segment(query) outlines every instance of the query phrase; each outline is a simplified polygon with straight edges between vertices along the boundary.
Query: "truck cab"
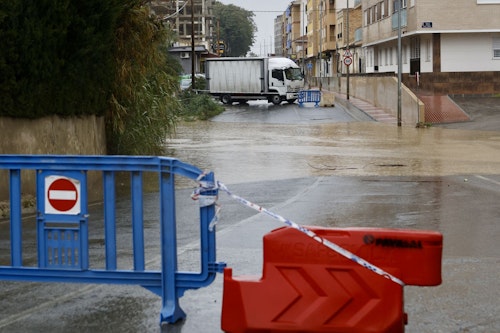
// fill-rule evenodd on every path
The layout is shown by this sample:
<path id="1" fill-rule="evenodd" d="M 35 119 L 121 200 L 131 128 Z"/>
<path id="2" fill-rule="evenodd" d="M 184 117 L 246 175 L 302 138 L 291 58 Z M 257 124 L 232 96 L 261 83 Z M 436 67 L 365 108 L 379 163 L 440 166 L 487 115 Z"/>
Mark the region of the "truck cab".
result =
<path id="1" fill-rule="evenodd" d="M 278 104 L 285 100 L 290 103 L 292 103 L 296 101 L 298 97 L 298 92 L 304 87 L 304 77 L 299 67 L 292 60 L 285 58 L 269 58 L 269 92 L 276 91 L 280 97 L 279 102 L 276 97 L 269 100 L 275 104 Z"/>

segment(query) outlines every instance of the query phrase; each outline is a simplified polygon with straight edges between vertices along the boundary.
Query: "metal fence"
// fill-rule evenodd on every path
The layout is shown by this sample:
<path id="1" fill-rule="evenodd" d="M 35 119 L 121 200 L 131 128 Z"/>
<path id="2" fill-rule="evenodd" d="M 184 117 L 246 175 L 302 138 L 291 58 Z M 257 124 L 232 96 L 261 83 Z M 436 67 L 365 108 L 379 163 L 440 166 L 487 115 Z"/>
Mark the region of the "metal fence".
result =
<path id="1" fill-rule="evenodd" d="M 302 107 L 304 103 L 315 103 L 315 107 L 318 107 L 321 100 L 321 91 L 319 90 L 301 90 L 298 95 L 298 99 L 299 107 Z"/>

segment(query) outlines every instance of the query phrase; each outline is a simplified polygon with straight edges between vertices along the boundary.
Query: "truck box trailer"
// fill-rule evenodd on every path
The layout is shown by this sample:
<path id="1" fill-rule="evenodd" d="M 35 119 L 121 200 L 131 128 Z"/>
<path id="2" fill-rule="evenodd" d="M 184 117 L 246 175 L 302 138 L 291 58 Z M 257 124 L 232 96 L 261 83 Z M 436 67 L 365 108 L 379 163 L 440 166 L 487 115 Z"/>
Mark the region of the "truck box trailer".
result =
<path id="1" fill-rule="evenodd" d="M 224 57 L 220 58 L 210 58 L 206 60 L 205 66 L 206 72 L 207 90 L 211 95 L 219 98 L 225 104 L 231 104 L 235 102 L 243 103 L 249 100 L 267 100 L 277 105 L 284 101 L 292 103 L 298 98 L 298 92 L 304 87 L 304 77 L 298 65 L 288 58 L 279 58 L 259 57 L 247 58 Z"/>

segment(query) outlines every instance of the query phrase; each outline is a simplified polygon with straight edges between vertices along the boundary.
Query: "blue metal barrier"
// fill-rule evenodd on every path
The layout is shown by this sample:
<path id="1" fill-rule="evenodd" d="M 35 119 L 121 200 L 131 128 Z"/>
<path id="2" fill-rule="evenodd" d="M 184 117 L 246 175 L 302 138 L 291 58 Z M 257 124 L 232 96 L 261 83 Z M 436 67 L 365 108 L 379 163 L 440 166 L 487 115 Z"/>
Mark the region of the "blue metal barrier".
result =
<path id="1" fill-rule="evenodd" d="M 315 107 L 318 107 L 321 100 L 321 91 L 319 90 L 300 90 L 298 94 L 298 99 L 299 107 L 303 107 L 304 102 L 305 103 L 315 103 Z"/>
<path id="2" fill-rule="evenodd" d="M 216 273 L 223 271 L 225 264 L 216 262 L 215 229 L 209 226 L 215 215 L 215 201 L 217 190 L 206 191 L 201 193 L 205 200 L 200 200 L 200 251 L 201 259 L 199 272 L 178 272 L 178 260 L 176 227 L 175 174 L 194 180 L 214 182 L 213 172 L 199 178 L 202 170 L 173 158 L 137 156 L 104 156 L 0 155 L 0 169 L 8 170 L 10 193 L 10 265 L 0 265 L 0 280 L 125 284 L 139 285 L 162 297 L 160 323 L 173 323 L 187 316 L 179 305 L 179 299 L 186 290 L 208 286 L 215 278 Z M 159 208 L 160 249 L 161 270 L 147 269 L 144 244 L 143 179 L 145 173 L 153 173 L 158 176 Z M 119 269 L 117 264 L 116 195 L 115 190 L 117 173 L 130 175 L 131 219 L 133 255 L 131 259 L 133 268 Z M 89 171 L 96 172 L 103 179 L 104 227 L 104 248 L 105 260 L 98 269 L 94 262 L 89 263 L 89 222 L 87 176 Z M 23 248 L 21 176 L 33 173 L 36 180 L 37 263 L 31 266 L 23 265 Z"/>

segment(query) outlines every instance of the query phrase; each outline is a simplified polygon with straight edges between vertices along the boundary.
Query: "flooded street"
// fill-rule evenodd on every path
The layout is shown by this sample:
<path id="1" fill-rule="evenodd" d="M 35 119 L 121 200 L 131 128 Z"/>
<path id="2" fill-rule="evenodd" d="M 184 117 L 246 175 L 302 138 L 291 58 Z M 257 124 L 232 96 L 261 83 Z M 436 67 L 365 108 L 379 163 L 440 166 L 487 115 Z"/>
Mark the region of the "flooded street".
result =
<path id="1" fill-rule="evenodd" d="M 421 129 L 409 127 L 399 127 L 373 122 L 356 122 L 309 125 L 299 125 L 210 122 L 203 123 L 188 123 L 179 127 L 175 138 L 169 141 L 169 147 L 175 152 L 175 157 L 198 166 L 203 169 L 213 170 L 218 178 L 223 182 L 232 183 L 301 177 L 338 175 L 347 176 L 436 176 L 478 174 L 500 174 L 500 132 L 487 132 L 433 128 Z"/>
<path id="2" fill-rule="evenodd" d="M 342 108 L 300 108 L 296 105 L 251 104 L 244 106 L 234 105 L 211 121 L 179 124 L 175 135 L 167 141 L 168 155 L 207 171 L 213 171 L 216 178 L 236 194 L 299 224 L 329 227 L 372 227 L 434 230 L 443 233 L 442 284 L 436 287 L 405 286 L 404 308 L 408 316 L 407 333 L 481 333 L 500 332 L 498 310 L 500 303 L 500 204 L 500 131 L 482 131 L 476 122 L 473 130 L 436 127 L 427 128 L 401 127 L 371 121 Z M 52 283 L 0 282 L 0 332 L 119 332 L 220 333 L 223 279 L 220 273 L 212 285 L 185 294 L 179 301 L 188 318 L 181 323 L 159 327 L 160 298 L 141 287 Z M 219 194 L 221 213 L 217 228 L 217 259 L 232 268 L 234 276 L 249 275 L 260 277 L 262 273 L 262 236 L 283 224 L 240 204 L 224 193 Z M 199 264 L 199 240 L 196 213 L 197 203 L 189 198 L 195 182 L 178 179 L 180 189 L 176 192 L 178 237 L 179 268 L 190 270 Z M 157 192 L 145 195 L 146 220 L 155 221 L 159 205 Z M 146 237 L 148 249 L 157 250 L 158 224 L 148 223 Z M 117 219 L 125 231 L 130 222 L 124 212 L 129 209 L 130 201 L 120 201 Z M 102 207 L 93 207 L 89 223 L 95 227 L 102 223 Z M 130 252 L 129 235 L 118 237 L 128 246 L 122 250 Z M 157 265 L 161 257 L 155 256 L 150 264 Z M 99 238 L 91 246 L 103 247 Z"/>
<path id="3" fill-rule="evenodd" d="M 241 111 L 215 118 L 212 122 L 183 124 L 168 145 L 178 158 L 215 172 L 216 177 L 225 184 L 251 183 L 253 191 L 273 192 L 285 182 L 293 183 L 306 179 L 318 179 L 313 191 L 309 186 L 305 191 L 309 194 L 300 196 L 279 209 L 283 215 L 299 223 L 326 226 L 386 227 L 437 230 L 444 234 L 443 267 L 443 284 L 438 287 L 405 287 L 405 310 L 409 316 L 409 323 L 405 331 L 414 333 L 457 332 L 500 332 L 498 313 L 500 294 L 500 247 L 498 243 L 500 230 L 500 132 L 432 127 L 428 128 L 401 127 L 374 122 L 334 121 L 327 123 L 316 123 L 313 119 L 306 125 L 299 121 L 294 124 L 275 122 L 276 118 L 269 122 L 235 122 L 234 118 L 254 119 L 255 114 L 243 115 Z M 240 266 L 240 272 L 259 274 L 261 266 L 252 269 Z M 189 328 L 189 318 L 184 328 Z M 315 109 L 308 109 L 311 115 Z"/>

